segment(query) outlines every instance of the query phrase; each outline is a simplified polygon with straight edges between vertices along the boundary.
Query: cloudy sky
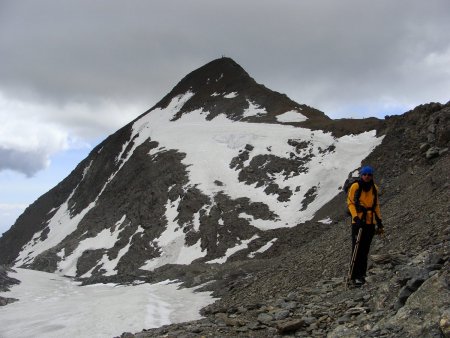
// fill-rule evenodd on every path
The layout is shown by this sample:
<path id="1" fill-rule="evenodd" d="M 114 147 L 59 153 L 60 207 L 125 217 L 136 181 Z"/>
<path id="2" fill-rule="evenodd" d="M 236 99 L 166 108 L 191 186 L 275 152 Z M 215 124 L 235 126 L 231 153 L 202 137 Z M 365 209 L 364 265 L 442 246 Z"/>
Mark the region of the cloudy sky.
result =
<path id="1" fill-rule="evenodd" d="M 450 2 L 446 0 L 303 0 L 229 0 L 225 1 L 203 0 L 78 0 L 68 1 L 46 0 L 0 0 L 0 174 L 0 234 L 8 228 L 24 208 L 63 179 L 90 150 L 104 138 L 155 104 L 186 74 L 208 62 L 223 55 L 233 58 L 257 81 L 274 90 L 287 94 L 291 99 L 320 109 L 333 118 L 379 116 L 403 113 L 417 105 L 431 101 L 445 103 L 450 99 Z"/>

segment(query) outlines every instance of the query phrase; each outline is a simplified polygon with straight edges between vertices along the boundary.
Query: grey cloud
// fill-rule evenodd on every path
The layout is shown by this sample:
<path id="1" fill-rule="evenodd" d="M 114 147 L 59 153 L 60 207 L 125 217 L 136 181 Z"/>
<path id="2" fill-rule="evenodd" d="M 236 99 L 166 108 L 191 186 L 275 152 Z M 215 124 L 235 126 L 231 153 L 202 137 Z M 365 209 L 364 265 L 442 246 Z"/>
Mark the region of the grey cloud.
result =
<path id="1" fill-rule="evenodd" d="M 27 1 L 5 1 L 0 28 L 0 50 L 3 65 L 0 69 L 0 88 L 11 95 L 18 95 L 18 88 L 33 90 L 43 99 L 64 102 L 77 99 L 92 102 L 97 97 L 112 97 L 118 100 L 146 102 L 150 106 L 163 96 L 186 73 L 223 54 L 232 57 L 260 82 L 275 90 L 285 92 L 295 100 L 309 104 L 318 103 L 326 107 L 329 99 L 345 106 L 350 100 L 359 101 L 364 95 L 369 101 L 385 95 L 404 95 L 411 100 L 421 91 L 420 78 L 411 82 L 415 74 L 402 74 L 402 68 L 407 61 L 420 63 L 429 53 L 443 51 L 450 46 L 448 15 L 450 14 L 450 4 L 447 0 L 425 2 L 421 1 L 387 1 L 367 2 L 356 0 L 303 2 L 297 1 L 229 1 L 225 3 L 206 1 L 135 1 L 127 3 L 116 1 L 101 2 L 83 1 L 65 3 L 45 0 L 39 2 Z M 324 92 L 314 95 L 314 87 L 323 88 Z M 419 95 L 420 99 L 426 100 L 427 96 Z M 449 82 L 442 79 L 447 87 Z"/>
<path id="2" fill-rule="evenodd" d="M 47 167 L 48 161 L 47 155 L 42 152 L 36 151 L 23 151 L 12 149 L 7 149 L 0 146 L 0 171 L 5 170 L 9 170 L 16 171 L 22 173 L 28 177 L 32 177 L 39 171 Z"/>

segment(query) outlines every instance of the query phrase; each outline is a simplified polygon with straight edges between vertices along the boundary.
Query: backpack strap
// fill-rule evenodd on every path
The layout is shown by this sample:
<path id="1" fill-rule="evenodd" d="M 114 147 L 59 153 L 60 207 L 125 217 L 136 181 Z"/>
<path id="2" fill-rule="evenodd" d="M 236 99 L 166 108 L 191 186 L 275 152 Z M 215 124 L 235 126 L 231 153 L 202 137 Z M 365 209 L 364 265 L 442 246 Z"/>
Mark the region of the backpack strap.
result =
<path id="1" fill-rule="evenodd" d="M 355 207 L 357 211 L 358 212 L 363 211 L 364 207 L 363 208 L 360 204 L 360 198 L 362 190 L 362 185 L 358 183 L 360 182 L 358 181 L 356 181 L 352 184 L 358 184 L 358 188 L 355 192 L 354 197 L 354 201 Z"/>

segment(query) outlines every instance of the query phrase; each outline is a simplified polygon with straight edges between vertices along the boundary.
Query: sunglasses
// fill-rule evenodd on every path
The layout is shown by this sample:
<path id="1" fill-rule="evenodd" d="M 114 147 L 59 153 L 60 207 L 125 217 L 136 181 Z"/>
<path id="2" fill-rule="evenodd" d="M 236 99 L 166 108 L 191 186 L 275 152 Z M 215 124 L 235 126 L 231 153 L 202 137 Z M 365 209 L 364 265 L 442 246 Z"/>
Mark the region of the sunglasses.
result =
<path id="1" fill-rule="evenodd" d="M 374 175 L 370 174 L 362 174 L 362 176 L 369 176 L 370 177 Z"/>

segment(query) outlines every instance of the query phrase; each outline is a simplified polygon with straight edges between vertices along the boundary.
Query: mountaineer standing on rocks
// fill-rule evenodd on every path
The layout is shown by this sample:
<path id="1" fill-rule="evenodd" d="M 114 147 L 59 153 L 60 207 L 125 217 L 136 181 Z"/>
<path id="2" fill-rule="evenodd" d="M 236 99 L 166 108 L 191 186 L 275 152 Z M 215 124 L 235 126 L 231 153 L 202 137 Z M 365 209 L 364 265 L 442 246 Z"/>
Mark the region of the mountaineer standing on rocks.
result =
<path id="1" fill-rule="evenodd" d="M 384 230 L 381 218 L 381 214 L 378 199 L 378 188 L 375 184 L 373 178 L 374 171 L 372 167 L 368 166 L 363 166 L 359 171 L 360 176 L 358 180 L 351 184 L 348 191 L 347 200 L 347 204 L 352 220 L 351 226 L 352 230 L 352 259 L 348 279 L 352 281 L 355 286 L 362 286 L 365 282 L 368 255 L 374 234 L 383 234 Z"/>

